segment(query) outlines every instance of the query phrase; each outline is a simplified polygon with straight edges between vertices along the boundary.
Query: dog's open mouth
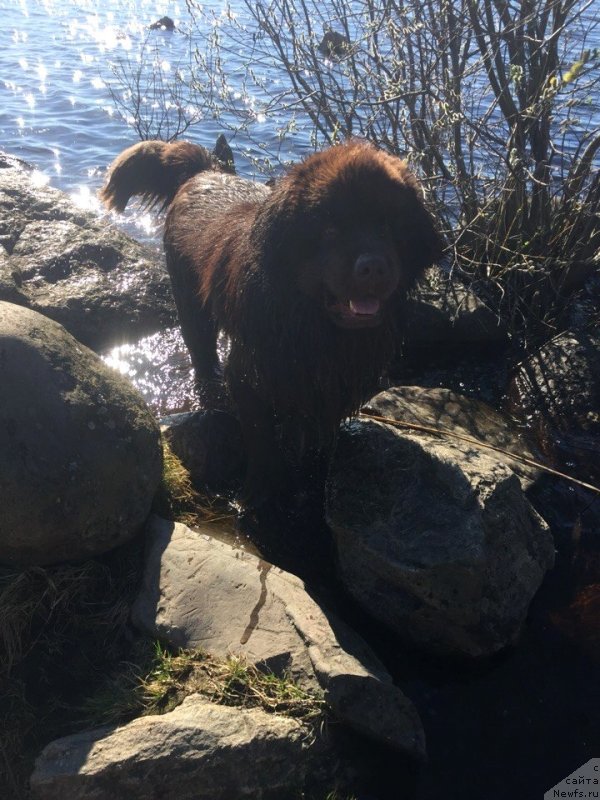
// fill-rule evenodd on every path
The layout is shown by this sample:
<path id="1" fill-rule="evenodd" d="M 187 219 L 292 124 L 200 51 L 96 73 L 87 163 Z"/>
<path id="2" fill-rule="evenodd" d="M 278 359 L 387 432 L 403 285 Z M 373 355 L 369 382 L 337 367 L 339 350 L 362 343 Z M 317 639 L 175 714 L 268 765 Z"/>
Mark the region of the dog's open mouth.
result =
<path id="1" fill-rule="evenodd" d="M 346 300 L 342 300 L 329 294 L 326 305 L 327 310 L 335 323 L 343 327 L 367 327 L 377 325 L 381 322 L 381 315 L 382 301 L 375 297 L 355 298 L 351 298 Z"/>

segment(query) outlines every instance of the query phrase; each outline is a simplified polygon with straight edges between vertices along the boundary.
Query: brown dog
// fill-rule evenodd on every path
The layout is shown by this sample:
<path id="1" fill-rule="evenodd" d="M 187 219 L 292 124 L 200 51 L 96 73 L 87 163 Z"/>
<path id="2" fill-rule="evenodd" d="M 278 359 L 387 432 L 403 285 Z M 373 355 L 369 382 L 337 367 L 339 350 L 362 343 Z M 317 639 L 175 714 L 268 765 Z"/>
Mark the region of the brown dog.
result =
<path id="1" fill-rule="evenodd" d="M 362 142 L 352 141 L 313 155 L 294 166 L 271 189 L 214 169 L 219 167 L 204 149 L 189 143 L 143 142 L 128 149 L 115 160 L 101 197 L 107 206 L 121 211 L 134 193 L 168 208 L 164 238 L 167 261 L 183 333 L 199 382 L 219 378 L 216 338 L 222 329 L 232 342 L 224 376 L 242 426 L 248 461 L 245 497 L 256 502 L 283 481 L 288 452 L 293 463 L 309 451 L 324 451 L 332 442 L 341 420 L 356 412 L 372 392 L 394 350 L 402 320 L 402 300 L 417 278 L 440 254 L 440 241 L 415 181 L 404 162 Z"/>

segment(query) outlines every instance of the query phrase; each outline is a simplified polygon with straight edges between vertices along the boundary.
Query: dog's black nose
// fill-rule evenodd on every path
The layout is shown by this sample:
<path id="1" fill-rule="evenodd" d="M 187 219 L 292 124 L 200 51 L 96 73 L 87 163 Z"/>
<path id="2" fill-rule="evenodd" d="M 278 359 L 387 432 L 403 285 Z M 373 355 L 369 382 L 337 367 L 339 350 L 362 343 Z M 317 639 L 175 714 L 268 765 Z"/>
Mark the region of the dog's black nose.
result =
<path id="1" fill-rule="evenodd" d="M 355 279 L 359 285 L 364 286 L 376 285 L 385 282 L 389 279 L 391 270 L 387 259 L 382 255 L 375 253 L 366 253 L 360 255 L 356 260 L 354 266 L 354 275 Z"/>

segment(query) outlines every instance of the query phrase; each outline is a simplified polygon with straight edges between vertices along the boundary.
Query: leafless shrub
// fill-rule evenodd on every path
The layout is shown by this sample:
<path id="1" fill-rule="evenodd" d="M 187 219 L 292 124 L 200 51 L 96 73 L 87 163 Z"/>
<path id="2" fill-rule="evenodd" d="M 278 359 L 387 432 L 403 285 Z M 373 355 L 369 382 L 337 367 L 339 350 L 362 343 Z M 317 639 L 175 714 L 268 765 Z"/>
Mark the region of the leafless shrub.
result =
<path id="1" fill-rule="evenodd" d="M 117 112 L 126 123 L 132 126 L 141 140 L 156 139 L 171 141 L 180 137 L 191 127 L 203 119 L 199 99 L 195 93 L 195 82 L 193 78 L 194 54 L 189 37 L 179 36 L 187 45 L 179 56 L 176 64 L 171 64 L 161 46 L 160 34 L 148 32 L 138 51 L 128 53 L 108 65 L 111 74 L 107 81 L 110 96 Z"/>

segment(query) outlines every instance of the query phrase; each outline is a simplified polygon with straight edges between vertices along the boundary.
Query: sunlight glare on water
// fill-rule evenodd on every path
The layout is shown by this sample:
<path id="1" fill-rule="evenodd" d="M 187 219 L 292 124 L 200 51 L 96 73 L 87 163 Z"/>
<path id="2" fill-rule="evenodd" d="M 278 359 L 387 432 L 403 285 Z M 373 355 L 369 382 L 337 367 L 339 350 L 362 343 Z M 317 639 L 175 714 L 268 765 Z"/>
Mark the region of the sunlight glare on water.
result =
<path id="1" fill-rule="evenodd" d="M 71 193 L 71 198 L 76 205 L 81 209 L 98 213 L 102 212 L 102 207 L 99 199 L 97 195 L 93 193 L 88 185 L 80 185 L 77 190 Z"/>
<path id="2" fill-rule="evenodd" d="M 223 1 L 215 5 L 213 16 L 194 27 L 186 3 L 174 0 L 58 0 L 4 0 L 2 30 L 7 33 L 5 45 L 0 51 L 0 133 L 3 148 L 51 174 L 57 187 L 78 194 L 81 183 L 91 177 L 90 186 L 94 192 L 102 185 L 105 169 L 120 151 L 139 139 L 138 132 L 132 129 L 133 119 L 126 109 L 117 110 L 110 91 L 127 98 L 127 87 L 114 73 L 132 74 L 139 65 L 160 69 L 166 77 L 190 74 L 190 58 L 196 44 L 202 49 L 214 23 L 235 18 L 242 23 L 246 11 L 243 0 L 231 0 L 231 11 Z M 262 138 L 279 151 L 281 147 L 276 128 L 266 117 L 256 98 L 246 94 L 247 68 L 245 49 L 241 46 L 227 50 L 226 69 L 230 89 L 246 107 Z M 186 132 L 185 136 L 211 149 L 218 135 L 225 130 L 224 124 L 203 109 L 186 104 L 187 113 L 202 122 Z M 236 163 L 241 174 L 255 174 L 255 168 L 240 146 L 247 138 L 241 134 L 237 140 Z M 176 31 L 149 30 L 151 24 L 165 14 L 175 21 Z M 308 134 L 299 136 L 296 145 L 300 156 L 311 145 Z M 269 79 L 274 85 L 278 76 L 274 73 Z M 54 166 L 59 160 L 62 168 L 59 172 Z M 60 157 L 54 156 L 53 149 L 60 150 Z"/>
<path id="3" fill-rule="evenodd" d="M 104 180 L 106 167 L 121 150 L 138 140 L 138 136 L 116 112 L 109 92 L 114 77 L 112 65 L 138 51 L 149 38 L 165 54 L 161 57 L 163 70 L 172 70 L 181 56 L 183 36 L 162 32 L 149 32 L 148 27 L 157 17 L 165 14 L 177 20 L 186 15 L 185 3 L 173 2 L 154 3 L 149 0 L 111 0 L 101 3 L 89 0 L 9 0 L 3 6 L 3 29 L 7 34 L 0 49 L 0 134 L 2 146 L 10 153 L 32 164 L 47 175 L 55 186 L 68 192 L 80 207 L 102 213 L 96 194 Z M 138 209 L 125 215 L 130 230 L 143 238 L 155 236 L 157 221 Z M 206 144 L 214 143 L 213 131 Z"/>
<path id="4" fill-rule="evenodd" d="M 113 348 L 103 359 L 109 365 L 134 382 L 148 404 L 159 416 L 176 411 L 190 410 L 194 396 L 194 376 L 188 354 L 178 329 L 168 330 L 144 337 L 135 344 L 124 344 Z"/>

